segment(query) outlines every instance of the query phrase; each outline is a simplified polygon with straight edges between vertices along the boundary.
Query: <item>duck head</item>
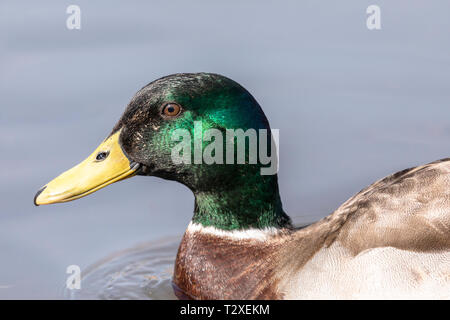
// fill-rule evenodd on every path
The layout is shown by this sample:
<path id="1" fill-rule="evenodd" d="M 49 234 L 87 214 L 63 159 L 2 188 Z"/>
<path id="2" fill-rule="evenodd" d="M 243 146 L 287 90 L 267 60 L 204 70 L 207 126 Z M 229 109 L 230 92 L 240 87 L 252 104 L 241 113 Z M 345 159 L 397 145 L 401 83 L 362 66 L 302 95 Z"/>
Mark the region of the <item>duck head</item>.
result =
<path id="1" fill-rule="evenodd" d="M 63 173 L 39 190 L 34 199 L 35 205 L 40 205 L 71 201 L 92 193 L 112 183 L 137 175 L 155 176 L 180 182 L 192 190 L 196 199 L 194 221 L 224 229 L 233 229 L 250 227 L 284 226 L 291 223 L 281 207 L 276 174 L 264 175 L 260 171 L 264 166 L 261 161 L 249 162 L 250 143 L 245 144 L 244 163 L 239 163 L 237 149 L 233 149 L 230 159 L 226 160 L 227 131 L 240 129 L 245 132 L 252 128 L 258 133 L 261 128 L 268 133 L 267 148 L 272 160 L 276 151 L 271 140 L 269 124 L 260 106 L 248 91 L 234 81 L 216 74 L 196 73 L 171 75 L 152 82 L 137 92 L 110 134 L 91 155 L 78 165 Z M 216 161 L 207 161 L 205 154 L 211 155 Z M 215 147 L 211 149 L 211 143 L 220 141 Z M 257 148 L 265 145 L 259 141 Z M 219 153 L 222 160 L 215 158 Z M 230 136 L 234 142 L 237 137 Z"/>

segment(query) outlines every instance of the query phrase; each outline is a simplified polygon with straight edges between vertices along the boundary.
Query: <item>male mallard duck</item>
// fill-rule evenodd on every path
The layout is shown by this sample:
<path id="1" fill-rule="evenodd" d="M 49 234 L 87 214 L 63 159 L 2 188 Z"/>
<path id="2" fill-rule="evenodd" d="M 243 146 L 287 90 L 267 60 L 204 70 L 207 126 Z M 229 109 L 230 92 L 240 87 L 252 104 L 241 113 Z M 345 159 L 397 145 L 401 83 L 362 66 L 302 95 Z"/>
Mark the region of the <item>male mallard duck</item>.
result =
<path id="1" fill-rule="evenodd" d="M 177 254 L 173 280 L 175 291 L 178 296 L 199 299 L 288 299 L 311 298 L 450 298 L 450 158 L 415 168 L 405 170 L 378 181 L 351 198 L 329 216 L 311 225 L 295 229 L 282 207 L 276 175 L 261 175 L 262 162 L 239 164 L 174 163 L 171 152 L 177 142 L 172 139 L 173 132 L 179 128 L 194 132 L 194 121 L 201 121 L 203 129 L 216 127 L 221 133 L 230 128 L 255 129 L 270 129 L 265 115 L 252 95 L 237 83 L 217 74 L 198 73 L 194 74 L 176 74 L 156 80 L 137 92 L 109 136 L 86 160 L 58 177 L 39 190 L 34 199 L 36 205 L 70 201 L 87 195 L 114 182 L 136 175 L 155 176 L 177 181 L 191 189 L 195 196 L 194 215 L 184 235 Z"/>

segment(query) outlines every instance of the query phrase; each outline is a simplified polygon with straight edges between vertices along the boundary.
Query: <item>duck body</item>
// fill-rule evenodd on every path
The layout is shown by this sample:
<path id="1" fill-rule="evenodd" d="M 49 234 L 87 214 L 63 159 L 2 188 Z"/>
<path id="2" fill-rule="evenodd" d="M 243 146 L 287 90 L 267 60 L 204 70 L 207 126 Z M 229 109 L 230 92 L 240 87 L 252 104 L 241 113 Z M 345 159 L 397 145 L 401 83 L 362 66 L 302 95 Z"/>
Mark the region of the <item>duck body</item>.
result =
<path id="1" fill-rule="evenodd" d="M 211 127 L 216 133 L 226 132 L 230 129 L 270 131 L 270 126 L 261 108 L 252 95 L 236 82 L 217 74 L 197 73 L 171 75 L 151 82 L 136 93 L 111 133 L 85 161 L 57 177 L 38 191 L 34 199 L 36 205 L 71 201 L 92 193 L 112 183 L 135 175 L 160 177 L 182 183 L 192 191 L 195 197 L 194 214 L 180 245 L 176 259 L 173 280 L 175 291 L 179 297 L 195 299 L 287 299 L 318 298 L 322 299 L 421 298 L 450 298 L 450 160 L 446 159 L 423 166 L 402 171 L 376 182 L 350 199 L 329 216 L 311 225 L 295 229 L 283 209 L 279 193 L 277 173 L 264 175 L 261 170 L 267 163 L 250 161 L 250 143 L 244 147 L 247 156 L 241 164 L 232 156 L 232 163 L 203 163 L 194 161 L 174 162 L 173 151 L 177 146 L 179 128 L 195 138 L 197 125 L 201 122 L 201 136 Z M 260 150 L 266 143 L 271 154 L 277 154 L 271 143 L 262 142 L 258 136 L 257 146 Z M 199 146 L 190 141 L 183 148 L 183 158 L 190 151 Z M 199 144 L 200 151 L 210 146 L 204 141 Z"/>
<path id="2" fill-rule="evenodd" d="M 309 226 L 299 229 L 293 228 L 237 231 L 224 231 L 191 223 L 182 240 L 175 264 L 174 283 L 180 297 L 196 299 L 450 299 L 450 159 L 444 159 L 427 165 L 402 171 L 387 177 L 373 184 L 350 199 L 329 216 Z"/>

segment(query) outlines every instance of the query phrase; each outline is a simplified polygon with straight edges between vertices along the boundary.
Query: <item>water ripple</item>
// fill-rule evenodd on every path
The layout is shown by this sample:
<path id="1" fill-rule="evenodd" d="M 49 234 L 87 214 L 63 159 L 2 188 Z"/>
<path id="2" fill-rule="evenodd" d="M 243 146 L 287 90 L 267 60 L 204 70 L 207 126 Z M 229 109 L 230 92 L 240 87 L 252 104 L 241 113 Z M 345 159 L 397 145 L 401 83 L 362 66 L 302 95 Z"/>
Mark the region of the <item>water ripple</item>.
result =
<path id="1" fill-rule="evenodd" d="M 149 243 L 142 244 L 132 248 L 114 254 L 96 263 L 87 269 L 82 275 L 81 286 L 81 290 L 64 290 L 64 296 L 69 299 L 176 299 L 171 286 L 171 282 L 174 262 L 180 239 L 176 237 Z"/>

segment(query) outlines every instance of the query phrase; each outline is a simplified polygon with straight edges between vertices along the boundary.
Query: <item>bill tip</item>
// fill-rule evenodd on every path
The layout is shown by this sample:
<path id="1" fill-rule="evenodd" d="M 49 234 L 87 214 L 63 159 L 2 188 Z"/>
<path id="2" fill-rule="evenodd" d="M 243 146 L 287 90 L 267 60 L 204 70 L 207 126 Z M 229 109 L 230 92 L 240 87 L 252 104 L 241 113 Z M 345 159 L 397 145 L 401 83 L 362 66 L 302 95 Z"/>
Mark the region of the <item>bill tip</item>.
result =
<path id="1" fill-rule="evenodd" d="M 38 202 L 37 204 L 37 199 L 40 194 L 44 191 L 47 186 L 45 186 L 43 187 L 37 191 L 37 192 L 34 198 L 34 204 L 35 206 L 39 206 Z"/>

